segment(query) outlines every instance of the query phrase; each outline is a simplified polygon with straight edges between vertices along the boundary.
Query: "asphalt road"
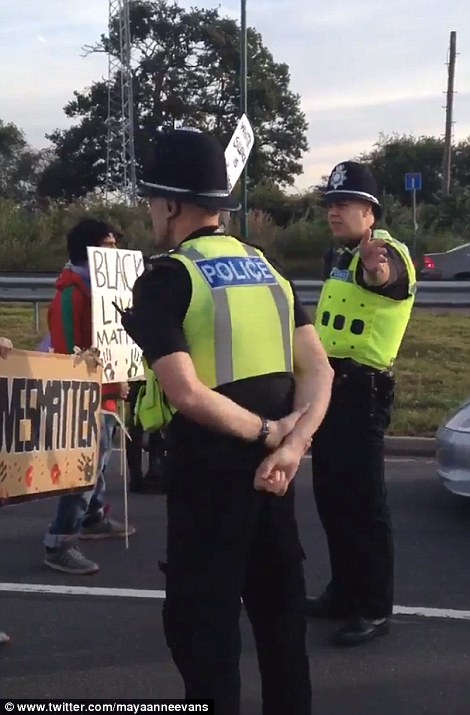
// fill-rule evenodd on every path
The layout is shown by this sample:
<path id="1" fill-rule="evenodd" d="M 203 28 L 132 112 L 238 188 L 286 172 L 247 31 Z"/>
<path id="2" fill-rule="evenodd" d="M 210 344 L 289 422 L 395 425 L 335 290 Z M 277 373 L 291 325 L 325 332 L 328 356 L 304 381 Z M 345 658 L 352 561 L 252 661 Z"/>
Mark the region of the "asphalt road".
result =
<path id="1" fill-rule="evenodd" d="M 126 552 L 124 540 L 85 544 L 84 551 L 100 563 L 102 571 L 91 577 L 76 577 L 50 572 L 42 564 L 41 537 L 54 511 L 54 500 L 4 508 L 0 513 L 1 553 L 1 583 L 85 586 L 92 590 L 86 595 L 0 592 L 0 627 L 12 636 L 12 646 L 0 648 L 0 698 L 181 698 L 182 684 L 166 649 L 161 624 L 161 598 L 126 598 L 119 589 L 164 589 L 164 582 L 156 567 L 157 559 L 164 555 L 165 502 L 163 497 L 131 495 L 128 502 L 131 520 L 137 529 Z M 470 501 L 453 497 L 440 486 L 431 461 L 394 459 L 387 463 L 387 475 L 396 535 L 397 557 L 396 607 L 442 609 L 440 618 L 411 615 L 395 615 L 390 636 L 353 650 L 339 650 L 328 644 L 333 625 L 311 621 L 308 636 L 314 694 L 314 713 L 325 715 L 466 715 L 470 712 L 470 621 L 464 618 L 470 616 Z M 298 477 L 298 516 L 307 558 L 306 573 L 310 594 L 318 593 L 329 577 L 325 541 L 319 524 L 309 482 L 310 463 L 306 460 Z M 242 617 L 243 648 L 242 665 L 243 691 L 243 715 L 259 714 L 259 683 L 253 642 L 246 619 Z M 122 515 L 121 484 L 116 476 L 109 479 L 109 494 L 116 516 Z M 94 596 L 93 587 L 116 588 L 111 596 Z"/>

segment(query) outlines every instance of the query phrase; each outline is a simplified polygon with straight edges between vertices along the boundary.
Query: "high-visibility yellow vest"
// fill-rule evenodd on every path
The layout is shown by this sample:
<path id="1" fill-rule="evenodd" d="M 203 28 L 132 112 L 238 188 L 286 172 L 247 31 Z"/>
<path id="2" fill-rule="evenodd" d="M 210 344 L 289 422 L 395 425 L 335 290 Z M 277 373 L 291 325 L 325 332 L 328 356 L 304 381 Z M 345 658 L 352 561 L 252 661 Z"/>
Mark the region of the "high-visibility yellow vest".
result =
<path id="1" fill-rule="evenodd" d="M 416 280 L 415 269 L 407 246 L 391 237 L 387 231 L 375 230 L 372 238 L 383 240 L 397 251 L 405 262 L 409 280 L 409 294 L 405 300 L 395 300 L 366 289 L 357 283 L 356 274 L 360 256 L 356 249 L 348 269 L 333 268 L 329 277 L 324 283 L 317 309 L 315 326 L 324 347 L 329 357 L 352 359 L 361 364 L 381 370 L 391 368 L 397 355 L 409 321 L 416 293 Z"/>
<path id="2" fill-rule="evenodd" d="M 294 296 L 290 284 L 267 260 L 261 251 L 230 236 L 214 235 L 186 241 L 176 250 L 168 254 L 172 259 L 182 262 L 189 274 L 192 286 L 191 300 L 183 324 L 184 333 L 199 380 L 210 389 L 239 380 L 266 374 L 293 371 Z M 147 382 L 136 410 L 139 420 L 146 423 L 145 429 L 160 429 L 163 421 L 175 412 L 169 405 L 164 416 L 162 393 L 155 379 L 147 372 Z"/>
<path id="3" fill-rule="evenodd" d="M 151 432 L 162 429 L 170 423 L 175 411 L 169 403 L 163 391 L 157 381 L 153 371 L 148 365 L 144 358 L 143 360 L 145 379 L 145 385 L 142 385 L 138 393 L 134 410 L 134 418 L 136 423 L 140 422 L 144 430 Z"/>

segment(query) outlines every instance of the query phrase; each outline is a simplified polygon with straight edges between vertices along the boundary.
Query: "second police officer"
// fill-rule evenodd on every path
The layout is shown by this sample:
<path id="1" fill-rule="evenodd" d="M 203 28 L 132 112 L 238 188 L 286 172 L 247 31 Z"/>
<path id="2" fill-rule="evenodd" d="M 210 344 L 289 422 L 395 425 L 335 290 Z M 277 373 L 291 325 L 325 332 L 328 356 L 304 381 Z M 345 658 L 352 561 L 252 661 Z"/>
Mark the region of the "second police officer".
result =
<path id="1" fill-rule="evenodd" d="M 391 522 L 384 476 L 384 436 L 390 421 L 395 382 L 393 367 L 410 318 L 415 295 L 415 269 L 407 247 L 376 226 L 381 214 L 375 179 L 367 167 L 355 162 L 343 162 L 332 171 L 325 194 L 330 228 L 335 245 L 326 258 L 325 281 L 317 310 L 316 327 L 335 373 L 331 403 L 324 421 L 313 440 L 312 451 L 313 486 L 318 510 L 328 541 L 332 579 L 322 595 L 307 601 L 307 613 L 310 617 L 345 619 L 346 623 L 333 635 L 335 643 L 343 646 L 360 644 L 388 632 L 394 597 L 394 554 Z"/>

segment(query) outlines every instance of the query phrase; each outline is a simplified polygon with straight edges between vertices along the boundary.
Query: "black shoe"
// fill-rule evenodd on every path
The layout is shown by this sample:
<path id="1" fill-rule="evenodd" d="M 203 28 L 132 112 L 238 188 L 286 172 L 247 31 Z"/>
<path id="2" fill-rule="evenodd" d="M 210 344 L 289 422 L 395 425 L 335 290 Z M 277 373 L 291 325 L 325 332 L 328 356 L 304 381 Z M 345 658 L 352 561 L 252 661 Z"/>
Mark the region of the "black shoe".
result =
<path id="1" fill-rule="evenodd" d="M 368 642 L 374 638 L 387 634 L 390 627 L 390 620 L 387 616 L 386 618 L 376 619 L 356 618 L 351 620 L 336 632 L 333 637 L 333 644 L 340 646 L 353 646 Z"/>
<path id="2" fill-rule="evenodd" d="M 338 619 L 348 617 L 348 613 L 346 608 L 342 608 L 335 603 L 326 590 L 324 593 L 317 597 L 307 597 L 305 601 L 305 607 L 304 612 L 306 616 L 310 618 L 329 619 Z"/>

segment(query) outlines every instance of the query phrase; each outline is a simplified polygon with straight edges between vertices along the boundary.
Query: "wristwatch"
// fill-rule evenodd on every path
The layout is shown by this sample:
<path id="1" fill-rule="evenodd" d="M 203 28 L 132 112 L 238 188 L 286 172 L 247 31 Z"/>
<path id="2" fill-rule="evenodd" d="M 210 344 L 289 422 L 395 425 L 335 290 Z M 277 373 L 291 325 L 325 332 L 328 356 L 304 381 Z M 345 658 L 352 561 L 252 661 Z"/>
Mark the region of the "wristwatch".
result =
<path id="1" fill-rule="evenodd" d="M 270 433 L 270 425 L 269 421 L 265 418 L 260 418 L 262 421 L 262 425 L 256 441 L 261 444 L 265 445 L 267 440 Z"/>

